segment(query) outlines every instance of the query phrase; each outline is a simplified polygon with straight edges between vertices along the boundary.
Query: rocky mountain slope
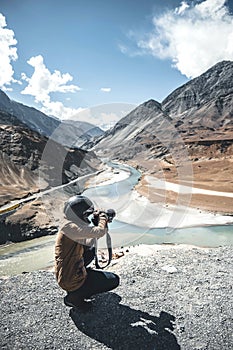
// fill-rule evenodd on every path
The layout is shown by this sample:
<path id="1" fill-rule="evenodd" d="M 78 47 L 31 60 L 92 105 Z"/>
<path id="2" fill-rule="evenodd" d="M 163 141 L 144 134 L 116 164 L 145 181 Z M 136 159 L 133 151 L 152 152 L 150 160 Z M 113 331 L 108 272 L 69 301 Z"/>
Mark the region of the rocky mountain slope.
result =
<path id="1" fill-rule="evenodd" d="M 205 111 L 210 111 L 207 115 L 202 117 L 201 125 L 205 126 L 205 122 L 208 122 L 208 126 L 217 128 L 223 125 L 228 125 L 232 116 L 231 111 L 232 103 L 231 105 L 233 90 L 233 61 L 223 61 L 218 63 L 198 77 L 178 88 L 162 101 L 162 109 L 171 116 L 176 118 L 185 115 L 191 117 L 191 112 L 202 110 L 205 105 Z M 194 116 L 192 121 L 197 123 L 196 117 Z M 225 122 L 223 118 L 227 118 Z"/>
<path id="2" fill-rule="evenodd" d="M 98 153 L 106 157 L 115 158 L 128 162 L 139 167 L 148 173 L 176 182 L 182 180 L 183 185 L 193 182 L 194 186 L 209 189 L 223 191 L 233 191 L 232 173 L 233 169 L 232 155 L 233 151 L 233 61 L 224 61 L 218 63 L 200 76 L 188 82 L 174 91 L 160 103 L 154 100 L 150 100 L 142 104 L 122 119 L 110 130 L 105 133 L 104 137 L 100 138 L 94 148 Z M 195 206 L 201 205 L 200 200 Z M 225 206 L 230 206 L 228 201 Z"/>
<path id="3" fill-rule="evenodd" d="M 85 122 L 76 121 L 71 120 L 63 121 L 57 119 L 49 116 L 32 107 L 27 106 L 12 100 L 0 89 L 0 112 L 7 113 L 12 116 L 16 118 L 23 123 L 32 130 L 37 132 L 42 135 L 49 137 L 61 144 L 71 147 L 81 147 L 83 143 L 92 140 L 97 136 L 101 136 L 104 132 L 99 128 L 92 124 Z"/>
<path id="4" fill-rule="evenodd" d="M 0 111 L 7 113 L 12 116 L 16 118 L 20 121 L 26 125 L 31 129 L 37 131 L 42 134 L 48 136 L 52 133 L 54 129 L 58 127 L 59 123 L 59 120 L 49 117 L 43 113 L 39 111 L 34 108 L 27 106 L 12 100 L 0 89 Z"/>
<path id="5" fill-rule="evenodd" d="M 72 147 L 81 147 L 88 142 L 93 142 L 96 138 L 101 137 L 104 133 L 104 131 L 98 127 L 90 123 L 82 121 L 74 120 L 63 120 L 56 129 L 51 136 L 51 138 L 60 143 Z"/>
<path id="6" fill-rule="evenodd" d="M 117 123 L 112 129 L 107 131 L 96 143 L 91 145 L 100 155 L 125 161 L 140 168 L 147 174 L 174 182 L 205 189 L 228 192 L 233 192 L 233 183 L 232 179 L 233 165 L 233 61 L 224 61 L 217 64 L 201 75 L 175 90 L 160 103 L 154 100 L 150 100 L 142 104 Z M 230 213 L 233 212 L 233 203 L 232 198 L 216 198 L 212 201 L 211 196 L 193 195 L 190 204 L 199 208 Z M 139 192 L 154 201 L 159 200 L 157 190 L 157 197 L 147 180 L 143 177 L 138 187 Z M 175 203 L 178 196 L 171 192 L 166 192 L 166 200 L 170 203 Z"/>
<path id="7" fill-rule="evenodd" d="M 149 149 L 151 154 L 151 146 L 156 147 L 156 156 L 161 157 L 164 153 L 163 145 L 158 143 L 158 131 L 160 138 L 164 137 L 168 142 L 171 136 L 163 132 L 169 127 L 172 131 L 171 118 L 162 111 L 161 104 L 153 100 L 149 100 L 138 107 L 121 120 L 111 129 L 107 131 L 97 144 L 94 149 L 101 154 L 120 159 L 125 160 L 131 159 L 139 153 Z"/>
<path id="8" fill-rule="evenodd" d="M 24 123 L 14 116 L 5 112 L 0 112 L 0 131 L 1 189 L 0 206 L 12 201 L 26 197 L 41 190 L 64 184 L 77 177 L 95 172 L 101 165 L 94 152 L 90 152 L 77 148 L 68 148 L 28 128 Z M 4 243 L 7 239 L 16 240 L 21 240 L 22 236 L 25 238 L 54 232 L 55 225 L 46 213 L 45 203 L 40 200 L 35 202 L 26 204 L 14 214 L 8 217 L 5 221 L 0 223 L 0 233 L 1 231 L 0 243 Z M 73 191 L 80 192 L 78 187 L 72 186 Z M 46 204 L 51 206 L 54 204 L 49 202 Z"/>
<path id="9" fill-rule="evenodd" d="M 161 144 L 167 140 L 174 142 L 177 131 L 184 141 L 190 142 L 199 141 L 199 144 L 205 140 L 213 141 L 223 139 L 227 140 L 232 138 L 233 126 L 233 62 L 229 61 L 224 61 L 217 64 L 199 77 L 194 79 L 172 92 L 162 103 L 152 100 L 145 102 L 119 121 L 111 130 L 107 131 L 99 141 L 95 148 L 99 150 L 102 149 L 107 154 L 109 153 L 123 158 L 125 157 L 129 159 L 136 155 L 138 151 L 149 149 L 151 154 L 160 140 Z M 131 150 L 130 154 L 124 151 L 126 147 Z M 160 156 L 162 155 L 155 152 L 155 156 Z M 169 149 L 163 154 L 169 154 Z"/>

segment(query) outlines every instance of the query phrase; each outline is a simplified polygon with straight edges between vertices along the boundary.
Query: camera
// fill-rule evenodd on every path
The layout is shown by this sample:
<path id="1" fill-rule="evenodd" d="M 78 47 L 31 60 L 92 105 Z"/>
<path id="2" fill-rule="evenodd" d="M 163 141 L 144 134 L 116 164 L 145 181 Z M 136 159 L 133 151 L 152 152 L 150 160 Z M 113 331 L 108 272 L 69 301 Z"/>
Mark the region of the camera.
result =
<path id="1" fill-rule="evenodd" d="M 113 209 L 109 209 L 105 211 L 97 211 L 93 213 L 92 223 L 96 226 L 98 226 L 99 220 L 99 214 L 101 213 L 105 213 L 108 219 L 107 222 L 110 223 L 112 222 L 116 214 L 115 210 Z"/>

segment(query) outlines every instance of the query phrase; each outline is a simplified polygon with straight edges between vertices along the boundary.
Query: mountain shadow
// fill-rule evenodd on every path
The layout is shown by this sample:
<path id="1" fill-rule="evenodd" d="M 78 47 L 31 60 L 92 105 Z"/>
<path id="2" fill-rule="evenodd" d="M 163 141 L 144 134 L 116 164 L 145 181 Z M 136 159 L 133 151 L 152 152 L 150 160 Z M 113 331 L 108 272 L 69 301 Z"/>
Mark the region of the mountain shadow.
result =
<path id="1" fill-rule="evenodd" d="M 86 335 L 95 340 L 114 350 L 129 350 L 133 349 L 142 350 L 148 349 L 165 350 L 179 350 L 180 347 L 175 336 L 172 332 L 174 328 L 175 317 L 167 312 L 161 311 L 158 317 L 139 310 L 133 309 L 128 306 L 120 304 L 121 297 L 115 293 L 105 293 L 96 297 L 93 310 L 87 313 L 81 313 L 77 310 L 73 309 L 70 310 L 70 316 L 77 328 Z"/>

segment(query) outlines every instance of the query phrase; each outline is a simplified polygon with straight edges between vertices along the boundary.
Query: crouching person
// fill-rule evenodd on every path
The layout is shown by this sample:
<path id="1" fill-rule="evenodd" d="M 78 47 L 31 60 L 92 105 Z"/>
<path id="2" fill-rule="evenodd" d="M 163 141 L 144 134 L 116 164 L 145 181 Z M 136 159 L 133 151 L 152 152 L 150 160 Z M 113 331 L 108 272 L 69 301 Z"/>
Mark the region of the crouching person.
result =
<path id="1" fill-rule="evenodd" d="M 94 211 L 94 206 L 90 199 L 84 196 L 79 195 L 69 198 L 64 207 L 65 219 L 64 224 L 57 236 L 55 247 L 55 272 L 57 281 L 60 287 L 68 293 L 63 300 L 66 306 L 78 308 L 82 311 L 88 311 L 91 307 L 91 302 L 86 300 L 96 294 L 112 290 L 119 285 L 119 277 L 114 273 L 88 268 L 87 267 L 95 256 L 94 239 L 102 237 L 109 231 L 107 226 L 108 218 L 105 213 L 99 213 L 99 221 L 97 226 L 92 225 L 88 218 Z"/>

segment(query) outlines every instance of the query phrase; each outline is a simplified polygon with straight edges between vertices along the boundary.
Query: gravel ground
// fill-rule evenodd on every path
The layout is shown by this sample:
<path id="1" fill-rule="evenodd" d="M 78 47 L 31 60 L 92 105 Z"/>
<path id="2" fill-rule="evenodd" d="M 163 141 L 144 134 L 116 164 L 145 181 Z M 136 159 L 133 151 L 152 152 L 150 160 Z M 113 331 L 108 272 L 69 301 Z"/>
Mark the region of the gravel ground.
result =
<path id="1" fill-rule="evenodd" d="M 129 252 L 115 264 L 108 269 L 120 275 L 121 283 L 119 287 L 111 292 L 96 296 L 93 311 L 83 314 L 76 310 L 67 308 L 63 303 L 64 293 L 57 285 L 52 271 L 39 271 L 20 275 L 0 280 L 1 294 L 1 314 L 0 349 L 89 349 L 133 349 L 174 350 L 178 349 L 193 350 L 231 350 L 233 345 L 232 279 L 232 247 L 206 248 L 200 248 L 181 245 L 160 245 L 146 246 L 129 247 Z"/>

